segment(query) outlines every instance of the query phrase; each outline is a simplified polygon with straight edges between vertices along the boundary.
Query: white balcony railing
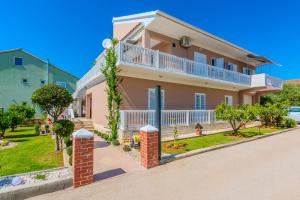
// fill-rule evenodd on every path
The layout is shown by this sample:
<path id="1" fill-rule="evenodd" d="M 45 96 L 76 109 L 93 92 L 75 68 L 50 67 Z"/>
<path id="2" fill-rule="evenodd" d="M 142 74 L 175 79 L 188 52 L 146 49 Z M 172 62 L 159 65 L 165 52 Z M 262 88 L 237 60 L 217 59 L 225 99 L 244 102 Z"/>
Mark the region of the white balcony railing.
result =
<path id="1" fill-rule="evenodd" d="M 255 88 L 256 87 L 267 87 L 277 89 L 282 89 L 283 85 L 283 80 L 263 73 L 262 74 L 258 74 L 252 75 L 251 80 L 251 87 Z"/>
<path id="2" fill-rule="evenodd" d="M 135 64 L 142 67 L 146 67 L 155 68 L 169 72 L 173 72 L 177 73 L 197 76 L 212 79 L 226 81 L 234 83 L 239 84 L 250 86 L 251 80 L 251 76 L 247 75 L 237 72 L 217 67 L 187 59 L 168 54 L 134 45 L 126 43 L 121 42 L 119 48 L 118 46 L 118 51 L 120 62 L 124 63 L 128 63 Z"/>
<path id="3" fill-rule="evenodd" d="M 217 67 L 206 64 L 183 58 L 172 55 L 130 44 L 122 42 L 121 41 L 117 48 L 118 59 L 119 63 L 125 64 L 129 64 L 134 65 L 138 67 L 144 67 L 154 69 L 181 74 L 192 75 L 194 76 L 207 78 L 215 80 L 220 80 L 242 85 L 250 87 L 265 86 L 271 86 L 277 88 L 282 88 L 283 80 L 263 74 L 258 74 L 250 76 L 245 74 Z M 104 55 L 104 51 L 99 57 L 94 67 L 89 70 L 77 83 L 77 91 L 87 86 L 95 80 L 101 76 L 101 72 L 100 68 L 105 62 Z"/>
<path id="4" fill-rule="evenodd" d="M 211 110 L 163 110 L 161 117 L 163 127 L 166 127 L 174 125 L 181 126 L 186 126 L 195 125 L 196 123 L 205 124 L 211 124 L 216 122 L 215 111 Z M 154 126 L 156 125 L 155 118 L 155 110 L 122 110 L 120 112 L 121 120 L 120 125 L 120 129 L 125 130 L 135 130 L 149 124 Z"/>

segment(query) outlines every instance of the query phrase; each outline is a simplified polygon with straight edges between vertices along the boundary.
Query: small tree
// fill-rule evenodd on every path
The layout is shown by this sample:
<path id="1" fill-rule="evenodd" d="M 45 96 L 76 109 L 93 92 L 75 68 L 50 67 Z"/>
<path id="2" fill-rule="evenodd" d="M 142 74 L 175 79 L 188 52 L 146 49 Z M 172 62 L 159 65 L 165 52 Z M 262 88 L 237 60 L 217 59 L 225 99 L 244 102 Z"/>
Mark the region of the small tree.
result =
<path id="1" fill-rule="evenodd" d="M 111 140 L 116 140 L 118 137 L 118 128 L 120 121 L 120 107 L 122 99 L 121 94 L 118 88 L 119 84 L 120 84 L 121 80 L 118 76 L 118 74 L 120 70 L 117 66 L 117 54 L 115 50 L 116 44 L 117 46 L 118 41 L 113 39 L 112 42 L 112 47 L 106 50 L 106 55 L 105 57 L 106 63 L 101 69 L 103 75 L 105 76 L 106 80 L 107 87 L 106 88 L 107 97 L 108 115 L 107 117 L 108 121 L 108 125 L 111 131 L 110 141 Z"/>
<path id="2" fill-rule="evenodd" d="M 55 123 L 58 119 L 58 118 L 63 112 L 73 101 L 73 99 L 70 93 L 64 88 L 56 85 L 51 84 L 47 85 L 46 85 L 41 88 L 37 89 L 32 95 L 32 102 L 36 104 L 44 111 L 52 117 Z M 59 142 L 57 134 L 56 135 L 56 149 L 59 150 Z"/>
<path id="3" fill-rule="evenodd" d="M 218 120 L 223 120 L 230 123 L 231 126 L 233 130 L 233 135 L 238 135 L 239 130 L 243 125 L 244 124 L 248 122 L 253 121 L 257 118 L 257 106 L 246 105 L 236 106 L 231 106 L 227 104 L 224 103 L 217 106 L 216 111 L 216 116 Z"/>
<path id="4" fill-rule="evenodd" d="M 281 126 L 282 121 L 285 116 L 286 116 L 288 112 L 287 107 L 288 102 L 277 102 L 275 103 L 267 103 L 259 108 L 258 113 L 262 125 L 267 126 Z"/>
<path id="5" fill-rule="evenodd" d="M 177 144 L 176 143 L 179 135 L 178 130 L 176 123 L 176 120 L 174 119 L 172 119 L 173 129 L 173 144 Z"/>
<path id="6" fill-rule="evenodd" d="M 14 111 L 19 113 L 23 113 L 23 115 L 26 121 L 27 120 L 31 119 L 33 118 L 35 114 L 35 110 L 30 106 L 26 105 L 14 105 L 14 104 L 10 106 L 9 109 L 10 111 Z"/>
<path id="7" fill-rule="evenodd" d="M 58 135 L 60 143 L 60 149 L 61 151 L 63 146 L 62 146 L 64 138 L 70 137 L 71 133 L 74 131 L 74 127 L 75 127 L 73 122 L 69 120 L 65 119 L 62 119 L 55 122 L 53 127 L 53 131 Z"/>
<path id="8" fill-rule="evenodd" d="M 0 112 L 0 127 L 1 131 L 0 135 L 0 139 L 4 138 L 4 137 L 6 130 L 7 129 L 11 126 L 10 125 L 11 120 L 9 114 L 6 112 Z"/>
<path id="9" fill-rule="evenodd" d="M 10 121 L 10 127 L 12 132 L 14 132 L 18 125 L 20 125 L 24 122 L 25 116 L 24 118 L 24 113 L 20 113 L 14 110 L 12 110 L 8 109 L 7 113 L 9 117 Z"/>

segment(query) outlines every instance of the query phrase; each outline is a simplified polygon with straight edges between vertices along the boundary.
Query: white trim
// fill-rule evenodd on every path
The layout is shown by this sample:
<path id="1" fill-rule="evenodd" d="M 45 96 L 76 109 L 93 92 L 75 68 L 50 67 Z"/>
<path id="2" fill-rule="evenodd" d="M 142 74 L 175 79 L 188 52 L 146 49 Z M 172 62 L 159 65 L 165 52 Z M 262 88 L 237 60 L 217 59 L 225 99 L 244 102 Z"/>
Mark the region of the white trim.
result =
<path id="1" fill-rule="evenodd" d="M 194 98 L 194 106 L 195 110 L 206 110 L 206 94 L 204 93 L 195 93 Z M 200 102 L 199 103 L 200 109 L 197 109 L 197 99 L 196 101 L 197 97 L 198 95 L 199 97 Z M 204 108 L 201 108 L 202 103 L 201 100 L 201 96 L 204 96 Z"/>

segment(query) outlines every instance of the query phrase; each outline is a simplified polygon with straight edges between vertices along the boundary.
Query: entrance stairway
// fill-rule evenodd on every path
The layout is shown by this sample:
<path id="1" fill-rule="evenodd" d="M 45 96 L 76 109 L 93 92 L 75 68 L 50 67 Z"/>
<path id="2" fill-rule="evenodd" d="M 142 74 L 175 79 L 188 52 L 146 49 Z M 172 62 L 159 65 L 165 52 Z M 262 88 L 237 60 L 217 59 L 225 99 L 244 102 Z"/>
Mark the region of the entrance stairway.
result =
<path id="1" fill-rule="evenodd" d="M 84 128 L 92 132 L 94 132 L 94 127 L 93 123 L 90 119 L 82 118 L 75 118 L 71 121 L 73 121 L 75 125 L 75 131 L 80 129 L 83 128 Z"/>

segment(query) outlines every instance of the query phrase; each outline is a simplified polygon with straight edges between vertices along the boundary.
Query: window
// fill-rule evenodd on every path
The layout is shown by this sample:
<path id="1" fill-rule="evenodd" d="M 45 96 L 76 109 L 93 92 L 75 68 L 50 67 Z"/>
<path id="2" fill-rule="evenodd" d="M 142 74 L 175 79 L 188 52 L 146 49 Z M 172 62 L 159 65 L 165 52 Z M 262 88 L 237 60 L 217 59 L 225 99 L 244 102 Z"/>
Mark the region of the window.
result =
<path id="1" fill-rule="evenodd" d="M 214 66 L 221 68 L 224 68 L 224 58 L 212 58 L 211 61 L 211 65 Z"/>
<path id="2" fill-rule="evenodd" d="M 224 67 L 228 70 L 235 71 L 237 71 L 237 65 L 232 63 L 228 63 L 226 67 Z"/>
<path id="3" fill-rule="evenodd" d="M 64 88 L 66 88 L 66 82 L 62 81 L 56 81 L 56 85 L 60 86 Z"/>
<path id="4" fill-rule="evenodd" d="M 216 66 L 216 58 L 212 58 L 211 60 L 211 64 L 212 66 Z"/>
<path id="5" fill-rule="evenodd" d="M 194 52 L 194 60 L 197 62 L 207 64 L 207 56 L 204 54 L 198 52 Z"/>
<path id="6" fill-rule="evenodd" d="M 243 74 L 251 75 L 254 74 L 252 69 L 251 69 L 247 67 L 243 67 Z"/>
<path id="7" fill-rule="evenodd" d="M 40 83 L 41 85 L 45 85 L 46 81 L 45 80 L 41 80 Z"/>
<path id="8" fill-rule="evenodd" d="M 156 108 L 156 95 L 155 90 L 156 92 L 155 88 L 149 88 L 148 91 L 148 109 L 151 110 L 155 110 Z M 162 111 L 164 109 L 165 97 L 165 91 L 163 90 L 161 90 L 161 107 Z"/>
<path id="9" fill-rule="evenodd" d="M 22 103 L 23 106 L 26 106 L 27 104 L 26 100 L 25 102 L 24 100 Z"/>
<path id="10" fill-rule="evenodd" d="M 203 93 L 195 93 L 195 110 L 205 110 L 206 108 L 206 95 Z"/>
<path id="11" fill-rule="evenodd" d="M 14 57 L 14 64 L 19 66 L 22 65 L 23 65 L 23 58 L 21 57 Z"/>
<path id="12" fill-rule="evenodd" d="M 226 95 L 225 98 L 225 103 L 231 106 L 233 105 L 233 100 L 232 96 L 230 96 Z"/>
<path id="13" fill-rule="evenodd" d="M 23 84 L 28 84 L 28 79 L 27 78 L 23 78 L 22 81 Z"/>

